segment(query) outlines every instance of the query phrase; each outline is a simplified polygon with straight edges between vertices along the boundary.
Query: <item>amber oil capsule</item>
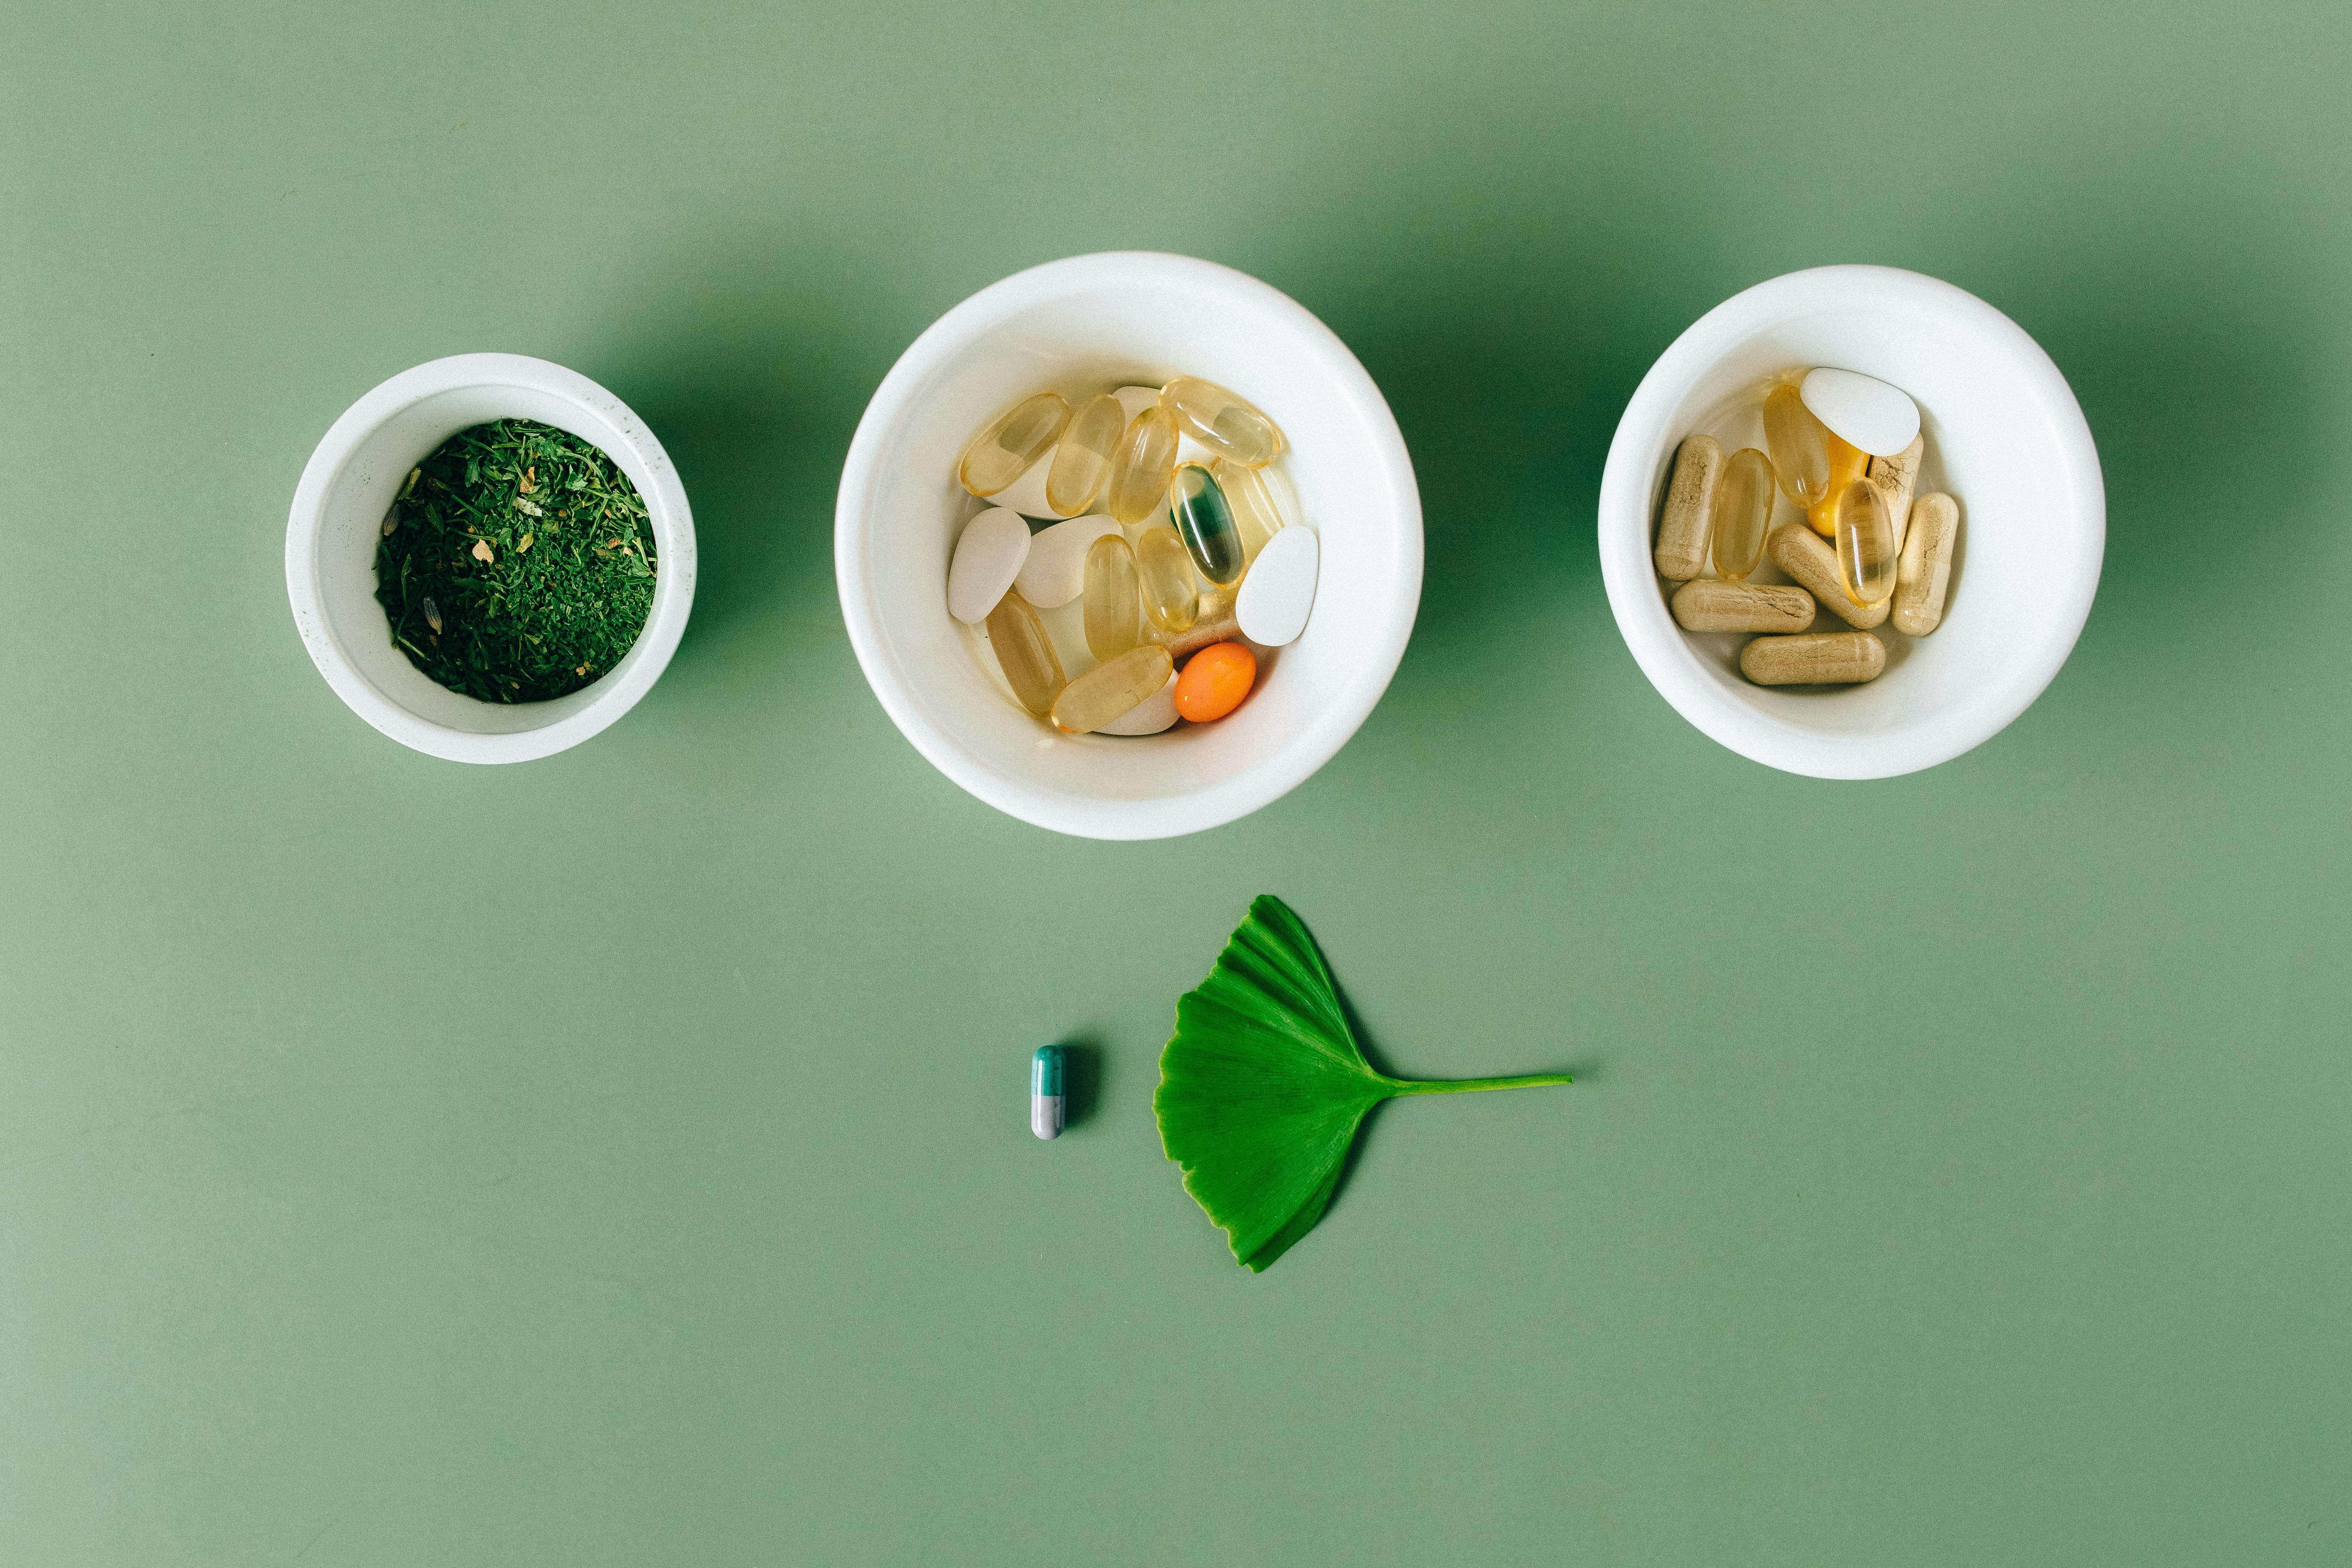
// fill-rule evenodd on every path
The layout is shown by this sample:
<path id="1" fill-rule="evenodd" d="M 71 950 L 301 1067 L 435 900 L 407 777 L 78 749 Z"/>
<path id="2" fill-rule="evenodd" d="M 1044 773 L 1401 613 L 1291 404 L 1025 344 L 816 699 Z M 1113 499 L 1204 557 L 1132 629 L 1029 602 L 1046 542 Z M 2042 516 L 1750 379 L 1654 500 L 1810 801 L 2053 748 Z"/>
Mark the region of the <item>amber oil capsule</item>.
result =
<path id="1" fill-rule="evenodd" d="M 1202 578 L 1220 585 L 1231 584 L 1242 576 L 1245 563 L 1239 531 L 1225 496 L 1209 469 L 1194 463 L 1179 467 L 1169 489 L 1169 514 Z"/>
<path id="2" fill-rule="evenodd" d="M 1884 623 L 1890 608 L 1887 602 L 1858 607 L 1845 593 L 1834 551 L 1805 524 L 1793 521 L 1774 530 L 1767 540 L 1767 554 L 1779 568 L 1812 595 L 1818 605 L 1859 629 L 1867 629 Z"/>
<path id="3" fill-rule="evenodd" d="M 1237 590 L 1213 586 L 1200 597 L 1196 616 L 1189 626 L 1178 632 L 1151 628 L 1147 632 L 1148 639 L 1166 648 L 1180 665 L 1204 647 L 1243 637 L 1238 620 Z"/>
<path id="4" fill-rule="evenodd" d="M 1015 592 L 1008 592 L 983 622 L 990 644 L 1018 701 L 1032 713 L 1042 718 L 1049 714 L 1066 682 L 1060 661 L 1035 610 Z"/>
<path id="5" fill-rule="evenodd" d="M 1798 385 L 1785 383 L 1773 388 L 1765 398 L 1764 419 L 1767 446 L 1780 488 L 1796 505 L 1810 509 L 1830 492 L 1830 432 L 1803 403 Z"/>
<path id="6" fill-rule="evenodd" d="M 1180 633 L 1192 626 L 1199 613 L 1199 595 L 1192 560 L 1174 528 L 1162 523 L 1144 530 L 1134 542 L 1134 552 L 1144 610 L 1152 626 L 1162 632 Z"/>
<path id="7" fill-rule="evenodd" d="M 1780 584 L 1759 584 L 1702 579 L 1687 583 L 1673 595 L 1670 608 L 1683 628 L 1696 632 L 1799 633 L 1807 630 L 1815 617 L 1814 599 L 1802 588 Z"/>
<path id="8" fill-rule="evenodd" d="M 1950 496 L 1937 492 L 1918 499 L 1911 510 L 1911 524 L 1899 558 L 1898 581 L 1893 601 L 1893 623 L 1907 635 L 1925 637 L 1937 629 L 1943 616 L 1959 519 L 1958 504 Z"/>
<path id="9" fill-rule="evenodd" d="M 1171 413 L 1184 430 L 1217 456 L 1249 468 L 1262 467 L 1281 454 L 1286 443 L 1281 431 L 1262 411 L 1228 389 L 1195 377 L 1181 376 L 1163 385 L 1160 404 Z"/>
<path id="10" fill-rule="evenodd" d="M 1244 564 L 1255 561 L 1256 554 L 1284 525 L 1280 508 L 1262 471 L 1217 458 L 1210 468 L 1228 504 L 1241 538 Z"/>
<path id="11" fill-rule="evenodd" d="M 1713 502 L 1710 552 L 1716 577 L 1737 583 L 1750 575 L 1760 562 L 1776 496 L 1772 468 L 1767 455 L 1754 448 L 1742 448 L 1727 460 Z"/>
<path id="12" fill-rule="evenodd" d="M 1040 393 L 1012 406 L 977 434 L 963 453 L 959 466 L 960 480 L 970 494 L 991 497 L 1012 484 L 1059 439 L 1070 417 L 1069 406 L 1056 393 Z"/>
<path id="13" fill-rule="evenodd" d="M 1087 400 L 1073 414 L 1055 449 L 1046 481 L 1047 504 L 1059 515 L 1069 516 L 1082 512 L 1100 491 L 1110 472 L 1112 455 L 1127 425 L 1124 412 L 1117 397 L 1107 393 Z"/>
<path id="14" fill-rule="evenodd" d="M 1155 645 L 1144 645 L 1129 649 L 1067 683 L 1051 707 L 1052 722 L 1066 731 L 1086 734 L 1123 716 L 1164 688 L 1174 666 L 1168 649 Z"/>
<path id="15" fill-rule="evenodd" d="M 1874 679 L 1885 669 L 1885 647 L 1875 636 L 1864 631 L 1837 633 L 1758 637 L 1742 647 L 1740 669 L 1753 683 L 1769 686 L 1808 684 L 1858 684 Z"/>
<path id="16" fill-rule="evenodd" d="M 1097 540 L 1089 549 L 1085 566 L 1083 608 L 1085 636 L 1089 649 L 1098 660 L 1108 660 L 1137 645 L 1140 637 L 1140 608 L 1137 568 L 1132 550 L 1125 537 L 1112 535 Z"/>
<path id="17" fill-rule="evenodd" d="M 1838 500 L 1835 547 L 1841 582 L 1849 598 L 1858 606 L 1880 605 L 1892 597 L 1896 584 L 1899 559 L 1893 527 L 1883 495 L 1864 480 L 1856 479 L 1847 485 Z"/>
<path id="18" fill-rule="evenodd" d="M 1889 515 L 1893 521 L 1899 550 L 1907 534 L 1907 526 L 1916 484 L 1924 453 L 1925 433 L 1916 437 L 1904 451 L 1894 456 L 1871 458 L 1865 477 L 1886 500 Z"/>
<path id="19" fill-rule="evenodd" d="M 1705 434 L 1693 434 L 1681 443 L 1662 507 L 1654 559 L 1658 574 L 1674 582 L 1695 578 L 1706 563 L 1713 506 L 1725 464 L 1720 444 Z"/>
<path id="20" fill-rule="evenodd" d="M 1154 405 L 1142 410 L 1125 429 L 1113 456 L 1106 509 L 1121 525 L 1131 526 L 1150 517 L 1162 504 L 1174 470 L 1179 435 L 1174 416 L 1161 405 Z"/>
<path id="21" fill-rule="evenodd" d="M 1870 456 L 1832 432 L 1827 436 L 1830 458 L 1830 485 L 1822 500 L 1806 510 L 1809 524 L 1824 538 L 1834 538 L 1836 513 L 1840 500 L 1850 484 L 1866 479 Z"/>

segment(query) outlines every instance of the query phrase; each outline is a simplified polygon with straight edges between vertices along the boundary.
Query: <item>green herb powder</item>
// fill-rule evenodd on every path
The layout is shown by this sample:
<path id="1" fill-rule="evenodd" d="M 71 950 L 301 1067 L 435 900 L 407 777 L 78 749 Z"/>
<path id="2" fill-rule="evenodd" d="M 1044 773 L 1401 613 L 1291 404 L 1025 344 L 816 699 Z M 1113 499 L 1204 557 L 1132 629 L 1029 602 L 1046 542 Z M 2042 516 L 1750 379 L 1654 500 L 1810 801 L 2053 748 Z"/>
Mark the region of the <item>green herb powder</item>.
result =
<path id="1" fill-rule="evenodd" d="M 393 639 L 422 672 L 449 689 L 487 701 L 526 702 L 562 697 L 607 674 L 635 643 L 649 614 L 658 566 L 646 510 L 635 488 L 602 449 L 534 420 L 510 419 L 470 427 L 450 437 L 408 476 L 385 520 L 377 559 L 377 597 L 387 614 Z"/>

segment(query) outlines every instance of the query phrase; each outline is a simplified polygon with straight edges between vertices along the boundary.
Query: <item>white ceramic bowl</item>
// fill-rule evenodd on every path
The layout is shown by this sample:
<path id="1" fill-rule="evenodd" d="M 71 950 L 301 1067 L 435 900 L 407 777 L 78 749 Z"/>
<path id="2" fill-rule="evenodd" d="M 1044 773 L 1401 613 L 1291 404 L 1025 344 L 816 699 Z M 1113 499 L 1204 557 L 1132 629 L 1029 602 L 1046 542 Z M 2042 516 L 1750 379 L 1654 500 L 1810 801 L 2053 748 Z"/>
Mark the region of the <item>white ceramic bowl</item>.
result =
<path id="1" fill-rule="evenodd" d="M 1703 732 L 1743 755 L 1785 771 L 1824 778 L 1880 778 L 1930 767 L 1976 747 L 2021 714 L 2052 680 L 2074 647 L 2094 598 L 2104 554 L 2105 497 L 2097 454 L 2078 405 L 2059 371 L 2030 336 L 1998 310 L 1955 286 L 1912 272 L 1871 266 L 1833 266 L 1781 276 L 1734 296 L 1685 331 L 1648 372 L 1627 406 L 1607 456 L 1599 504 L 1599 546 L 1609 602 L 1630 650 L 1662 696 Z M 1923 639 L 1888 635 L 1889 668 L 1875 682 L 1852 688 L 1766 689 L 1747 682 L 1737 667 L 1741 637 L 1686 635 L 1675 622 L 1651 558 L 1657 511 L 1678 443 L 1694 429 L 1736 433 L 1743 420 L 1759 436 L 1761 394 L 1771 377 L 1816 365 L 1852 369 L 1904 388 L 1920 406 L 1928 447 L 1917 493 L 1946 490 L 1960 502 L 1961 530 L 1944 623 Z"/>
<path id="2" fill-rule="evenodd" d="M 298 629 L 321 676 L 353 711 L 383 733 L 420 752 L 457 762 L 502 763 L 539 758 L 577 744 L 602 731 L 635 705 L 665 670 L 688 621 L 696 583 L 696 537 L 683 489 L 660 443 L 623 402 L 593 381 L 551 363 L 513 354 L 477 353 L 438 359 L 395 375 L 367 393 L 334 423 L 306 465 L 290 511 L 285 554 L 288 591 Z M 446 689 L 419 671 L 391 641 L 384 612 L 374 597 L 381 520 L 413 466 L 460 429 L 509 416 L 534 419 L 591 441 L 614 460 L 645 499 L 655 540 L 658 575 L 647 624 L 624 659 L 602 679 L 566 697 L 535 703 L 491 704 Z"/>
<path id="3" fill-rule="evenodd" d="M 1346 345 L 1304 308 L 1263 282 L 1207 261 L 1156 253 L 1110 253 L 1068 258 L 1024 271 L 982 290 L 944 316 L 911 344 L 877 389 L 853 439 L 838 497 L 835 542 L 838 589 L 852 644 L 875 694 L 906 737 L 940 771 L 982 800 L 1039 826 L 1089 837 L 1129 839 L 1174 836 L 1225 824 L 1277 798 L 1330 759 L 1374 708 L 1402 655 L 1417 610 L 1423 564 L 1422 515 L 1409 458 L 1386 401 Z M 1021 396 L 1041 390 L 1095 391 L 1130 382 L 1157 384 L 1182 373 L 1227 385 L 1265 410 L 1290 438 L 1284 462 L 1322 547 L 1319 590 L 1306 634 L 1268 659 L 1248 701 L 1223 721 L 1141 738 L 1060 735 L 1012 703 L 979 643 L 947 614 L 943 584 L 957 529 L 978 507 L 955 482 L 956 460 L 977 427 Z"/>

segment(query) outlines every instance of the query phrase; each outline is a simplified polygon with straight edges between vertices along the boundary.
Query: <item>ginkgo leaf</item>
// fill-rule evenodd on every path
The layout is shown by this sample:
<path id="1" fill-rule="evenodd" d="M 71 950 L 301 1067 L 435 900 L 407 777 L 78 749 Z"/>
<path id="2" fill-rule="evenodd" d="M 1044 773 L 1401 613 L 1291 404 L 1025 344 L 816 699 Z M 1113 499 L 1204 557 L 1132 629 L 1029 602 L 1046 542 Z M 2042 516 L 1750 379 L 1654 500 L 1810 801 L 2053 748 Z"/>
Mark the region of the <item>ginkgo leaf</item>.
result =
<path id="1" fill-rule="evenodd" d="M 1259 896 L 1201 986 L 1179 998 L 1176 1031 L 1164 1051 L 1154 1106 L 1165 1153 L 1183 1169 L 1185 1188 L 1228 1237 L 1238 1263 L 1263 1271 L 1314 1226 L 1328 1204 L 1357 1131 L 1370 1108 L 1391 1097 L 1569 1083 L 1569 1074 L 1465 1080 L 1408 1080 L 1382 1075 L 1367 1063 L 1345 1016 L 1331 973 L 1305 925 L 1279 899 Z"/>

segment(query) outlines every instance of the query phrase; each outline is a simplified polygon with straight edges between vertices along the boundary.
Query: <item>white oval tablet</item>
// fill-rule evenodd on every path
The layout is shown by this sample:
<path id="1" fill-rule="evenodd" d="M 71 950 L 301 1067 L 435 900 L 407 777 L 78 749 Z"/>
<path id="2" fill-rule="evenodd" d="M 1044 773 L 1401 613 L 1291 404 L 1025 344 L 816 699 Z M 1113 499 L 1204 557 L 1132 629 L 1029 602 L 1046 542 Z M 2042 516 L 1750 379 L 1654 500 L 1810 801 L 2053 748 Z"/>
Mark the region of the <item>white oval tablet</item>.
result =
<path id="1" fill-rule="evenodd" d="M 1031 535 L 1026 519 L 1013 510 L 999 506 L 982 512 L 967 523 L 957 542 L 948 574 L 947 597 L 950 613 L 959 621 L 974 625 L 983 620 L 1013 584 L 1030 552 Z"/>
<path id="2" fill-rule="evenodd" d="M 1319 565 L 1319 545 L 1316 534 L 1303 527 L 1285 527 L 1262 548 L 1244 579 L 1236 601 L 1236 616 L 1244 637 L 1265 647 L 1280 647 L 1294 641 L 1305 629 L 1314 603 Z"/>
<path id="3" fill-rule="evenodd" d="M 1920 418 L 1916 405 L 1907 395 L 1886 383 L 1853 372 L 1832 368 L 1816 368 L 1807 374 L 1800 388 L 1801 401 L 1825 426 L 1848 443 L 1873 456 L 1890 457 L 1901 454 L 1919 433 Z"/>
<path id="4" fill-rule="evenodd" d="M 1015 587 L 1031 605 L 1043 610 L 1068 604 L 1083 591 L 1086 557 L 1094 542 L 1108 535 L 1125 535 L 1119 524 L 1108 515 L 1097 514 L 1056 522 L 1031 536 L 1026 559 L 1015 580 Z"/>
<path id="5" fill-rule="evenodd" d="M 1131 736 L 1158 734 L 1173 726 L 1179 717 L 1174 700 L 1178 678 L 1172 672 L 1168 681 L 1160 691 L 1115 721 L 1097 727 L 1094 733 Z"/>

